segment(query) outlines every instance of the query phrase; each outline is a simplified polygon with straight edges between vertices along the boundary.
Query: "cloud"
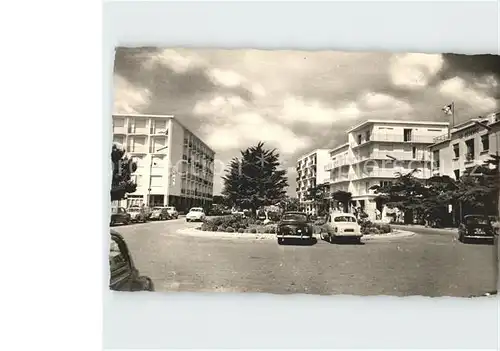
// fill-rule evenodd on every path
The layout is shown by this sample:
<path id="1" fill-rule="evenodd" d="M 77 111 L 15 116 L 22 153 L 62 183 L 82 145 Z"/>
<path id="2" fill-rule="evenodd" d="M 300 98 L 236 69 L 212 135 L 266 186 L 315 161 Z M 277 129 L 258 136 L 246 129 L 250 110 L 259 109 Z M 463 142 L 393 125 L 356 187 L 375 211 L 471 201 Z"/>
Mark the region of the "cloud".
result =
<path id="1" fill-rule="evenodd" d="M 144 88 L 139 88 L 133 85 L 124 78 L 118 75 L 115 75 L 114 80 L 114 113 L 121 113 L 128 114 L 139 113 L 143 108 L 149 104 L 151 96 L 149 90 Z"/>
<path id="2" fill-rule="evenodd" d="M 277 117 L 285 123 L 302 122 L 307 122 L 313 124 L 330 124 L 336 121 L 356 118 L 360 116 L 360 111 L 355 103 L 353 102 L 343 104 L 337 108 L 329 107 L 317 100 L 306 100 L 300 97 L 294 96 L 289 96 L 284 99 L 282 108 Z"/>
<path id="3" fill-rule="evenodd" d="M 427 86 L 432 78 L 440 71 L 443 66 L 444 61 L 442 55 L 436 54 L 427 54 L 411 53 L 409 54 L 398 54 L 393 56 L 390 61 L 389 75 L 392 82 L 396 86 L 409 89 L 421 89 Z"/>
<path id="4" fill-rule="evenodd" d="M 143 61 L 143 68 L 149 70 L 153 70 L 164 65 L 179 74 L 185 73 L 191 70 L 202 68 L 206 66 L 206 62 L 198 55 L 193 51 L 165 49 L 149 56 L 146 60 Z"/>
<path id="5" fill-rule="evenodd" d="M 413 110 L 412 106 L 407 102 L 396 98 L 388 94 L 369 92 L 360 98 L 361 103 L 364 107 L 370 111 L 382 112 L 401 113 L 408 113 Z"/>
<path id="6" fill-rule="evenodd" d="M 474 83 L 468 85 L 466 81 L 459 77 L 455 77 L 444 81 L 439 86 L 439 92 L 447 98 L 460 101 L 459 106 L 462 104 L 466 104 L 471 107 L 473 107 L 479 112 L 492 112 L 497 107 L 497 103 L 495 99 L 480 89 L 475 89 Z M 493 81 L 490 80 L 489 84 L 497 84 L 493 78 L 487 78 L 484 80 L 488 83 L 488 79 L 493 79 Z M 479 86 L 484 86 L 484 82 L 480 80 Z M 477 83 L 475 88 L 478 88 Z"/>

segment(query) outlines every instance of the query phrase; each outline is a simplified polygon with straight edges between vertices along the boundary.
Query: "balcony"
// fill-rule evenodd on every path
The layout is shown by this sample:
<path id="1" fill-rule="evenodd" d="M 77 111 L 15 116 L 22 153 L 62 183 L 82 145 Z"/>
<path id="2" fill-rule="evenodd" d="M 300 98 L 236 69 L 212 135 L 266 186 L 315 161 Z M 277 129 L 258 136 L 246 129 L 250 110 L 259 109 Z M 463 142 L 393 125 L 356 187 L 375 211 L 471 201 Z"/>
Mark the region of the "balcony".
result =
<path id="1" fill-rule="evenodd" d="M 411 151 L 407 152 L 379 151 L 370 154 L 370 155 L 359 158 L 357 159 L 360 160 L 372 159 L 379 160 L 391 160 L 392 157 L 398 161 L 402 160 L 409 161 L 430 161 L 431 156 L 427 153 L 422 153 L 422 151 L 416 153 L 414 158 Z"/>
<path id="2" fill-rule="evenodd" d="M 367 140 L 361 140 L 361 142 L 355 142 L 352 147 L 355 148 L 365 145 L 371 142 L 385 142 L 408 143 L 426 143 L 430 144 L 434 143 L 434 136 L 430 135 L 405 135 L 402 133 L 375 133 Z"/>
<path id="3" fill-rule="evenodd" d="M 444 134 L 433 138 L 433 143 L 437 143 L 448 140 L 449 139 L 449 135 L 448 134 Z"/>
<path id="4" fill-rule="evenodd" d="M 328 163 L 324 168 L 325 171 L 330 171 L 339 167 L 348 165 L 351 163 L 346 159 L 338 159 L 340 160 L 335 160 Z"/>
<path id="5" fill-rule="evenodd" d="M 123 135 L 127 134 L 127 129 L 124 127 L 113 126 L 113 134 L 119 134 Z"/>
<path id="6" fill-rule="evenodd" d="M 396 177 L 396 173 L 399 172 L 404 173 L 412 171 L 409 169 L 372 169 L 374 170 L 365 171 L 361 172 L 357 178 L 359 179 L 370 178 L 392 178 Z"/>

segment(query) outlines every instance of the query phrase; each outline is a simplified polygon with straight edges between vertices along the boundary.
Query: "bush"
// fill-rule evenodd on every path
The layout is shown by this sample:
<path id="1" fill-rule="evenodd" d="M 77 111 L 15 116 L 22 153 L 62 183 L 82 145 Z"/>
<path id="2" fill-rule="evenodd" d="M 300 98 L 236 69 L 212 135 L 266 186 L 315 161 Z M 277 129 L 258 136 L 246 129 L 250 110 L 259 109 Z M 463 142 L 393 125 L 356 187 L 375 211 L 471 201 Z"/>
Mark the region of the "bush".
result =
<path id="1" fill-rule="evenodd" d="M 245 229 L 243 228 L 239 228 L 238 231 L 238 233 L 244 233 L 245 231 Z"/>
<path id="2" fill-rule="evenodd" d="M 221 226 L 220 225 L 217 229 L 217 232 L 224 232 L 225 230 L 225 228 Z"/>
<path id="3" fill-rule="evenodd" d="M 361 230 L 362 234 L 383 234 L 390 233 L 392 230 L 389 224 L 383 223 L 373 223 L 369 221 L 364 221 L 360 223 L 361 227 Z"/>
<path id="4" fill-rule="evenodd" d="M 251 228 L 250 231 L 250 233 L 257 233 L 257 229 L 255 228 Z"/>
<path id="5" fill-rule="evenodd" d="M 262 220 L 256 220 L 255 223 L 257 225 L 262 225 Z"/>
<path id="6" fill-rule="evenodd" d="M 225 231 L 231 233 L 235 232 L 235 229 L 232 227 L 228 226 Z"/>

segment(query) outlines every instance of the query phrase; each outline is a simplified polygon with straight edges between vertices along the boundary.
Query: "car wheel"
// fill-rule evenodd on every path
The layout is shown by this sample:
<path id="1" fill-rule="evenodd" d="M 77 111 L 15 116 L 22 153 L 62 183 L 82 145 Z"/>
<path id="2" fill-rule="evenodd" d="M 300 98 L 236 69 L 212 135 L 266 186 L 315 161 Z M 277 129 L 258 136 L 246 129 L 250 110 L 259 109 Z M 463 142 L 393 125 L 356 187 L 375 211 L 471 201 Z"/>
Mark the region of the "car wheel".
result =
<path id="1" fill-rule="evenodd" d="M 186 218 L 186 222 L 189 222 L 191 220 L 187 219 Z"/>
<path id="2" fill-rule="evenodd" d="M 283 238 L 279 238 L 278 237 L 277 242 L 279 245 L 283 244 L 284 240 Z"/>
<path id="3" fill-rule="evenodd" d="M 334 244 L 335 242 L 335 236 L 331 234 L 329 234 L 328 239 L 329 243 Z"/>

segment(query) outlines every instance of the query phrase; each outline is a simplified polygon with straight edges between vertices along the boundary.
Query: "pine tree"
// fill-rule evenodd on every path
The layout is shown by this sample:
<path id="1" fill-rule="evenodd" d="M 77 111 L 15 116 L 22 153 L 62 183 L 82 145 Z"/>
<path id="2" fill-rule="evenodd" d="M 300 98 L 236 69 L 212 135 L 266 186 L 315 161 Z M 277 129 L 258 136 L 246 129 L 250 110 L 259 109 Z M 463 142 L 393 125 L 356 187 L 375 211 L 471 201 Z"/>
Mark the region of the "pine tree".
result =
<path id="1" fill-rule="evenodd" d="M 112 181 L 110 194 L 111 198 L 111 201 L 115 201 L 124 199 L 126 194 L 135 192 L 137 185 L 132 181 L 131 176 L 137 169 L 137 164 L 126 156 L 125 150 L 120 144 L 113 144 L 111 153 L 112 169 Z"/>
<path id="2" fill-rule="evenodd" d="M 288 185 L 286 177 L 286 170 L 280 170 L 279 154 L 275 149 L 271 150 L 264 149 L 264 143 L 260 142 L 255 146 L 250 147 L 241 152 L 241 158 L 233 158 L 226 170 L 226 174 L 223 178 L 224 185 L 222 193 L 231 205 L 250 210 L 254 213 L 260 207 L 278 203 L 286 197 L 286 189 Z"/>

